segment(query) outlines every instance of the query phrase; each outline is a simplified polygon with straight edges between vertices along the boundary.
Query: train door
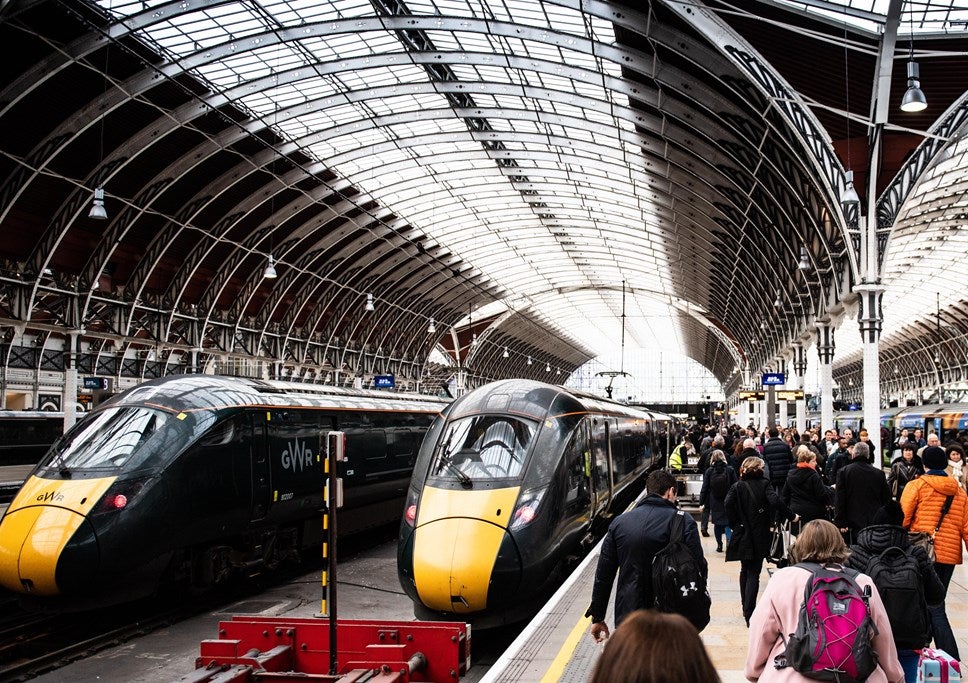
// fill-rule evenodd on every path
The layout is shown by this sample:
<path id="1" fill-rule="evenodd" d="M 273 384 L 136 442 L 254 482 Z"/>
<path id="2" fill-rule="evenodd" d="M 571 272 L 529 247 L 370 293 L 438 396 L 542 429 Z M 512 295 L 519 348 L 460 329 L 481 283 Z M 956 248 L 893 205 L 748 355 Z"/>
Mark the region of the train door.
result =
<path id="1" fill-rule="evenodd" d="M 566 470 L 565 513 L 566 518 L 589 516 L 592 510 L 592 495 L 593 489 L 592 466 L 592 455 L 589 424 L 587 420 L 583 420 L 576 428 L 569 443 L 564 452 L 564 462 Z"/>
<path id="2" fill-rule="evenodd" d="M 271 498 L 271 488 L 269 458 L 269 412 L 262 410 L 256 410 L 249 413 L 251 421 L 251 431 L 252 437 L 250 450 L 251 476 L 252 487 L 251 520 L 259 520 L 266 516 Z"/>
<path id="3" fill-rule="evenodd" d="M 600 418 L 594 421 L 591 436 L 592 468 L 591 474 L 593 490 L 592 494 L 593 508 L 593 513 L 597 515 L 603 512 L 607 508 L 611 494 L 611 471 L 609 461 L 609 428 L 606 420 Z"/>

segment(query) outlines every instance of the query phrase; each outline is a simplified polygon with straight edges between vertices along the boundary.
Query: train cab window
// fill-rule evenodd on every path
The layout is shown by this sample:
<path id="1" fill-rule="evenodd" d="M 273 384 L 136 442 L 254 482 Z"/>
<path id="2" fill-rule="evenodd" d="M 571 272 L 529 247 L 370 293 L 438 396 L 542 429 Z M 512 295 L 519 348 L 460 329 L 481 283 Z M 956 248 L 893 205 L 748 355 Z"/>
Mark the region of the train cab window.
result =
<path id="1" fill-rule="evenodd" d="M 522 475 L 529 445 L 537 427 L 533 422 L 505 416 L 480 415 L 451 421 L 443 433 L 437 453 L 431 467 L 431 475 L 455 478 L 465 486 L 474 480 L 517 478 Z"/>
<path id="2" fill-rule="evenodd" d="M 45 457 L 43 465 L 69 471 L 91 469 L 132 469 L 143 464 L 156 465 L 164 464 L 186 446 L 195 432 L 197 418 L 191 417 L 180 420 L 172 413 L 143 407 L 125 406 L 103 410 L 80 423 L 66 435 Z"/>

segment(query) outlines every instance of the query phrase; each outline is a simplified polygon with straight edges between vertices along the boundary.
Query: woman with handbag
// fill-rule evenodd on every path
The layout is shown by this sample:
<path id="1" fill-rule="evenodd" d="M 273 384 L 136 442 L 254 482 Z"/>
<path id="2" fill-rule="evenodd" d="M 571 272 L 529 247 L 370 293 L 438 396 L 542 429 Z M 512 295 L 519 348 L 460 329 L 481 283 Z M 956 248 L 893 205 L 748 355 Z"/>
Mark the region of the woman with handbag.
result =
<path id="1" fill-rule="evenodd" d="M 764 559 L 769 556 L 772 537 L 771 528 L 772 521 L 783 519 L 798 521 L 798 517 L 785 505 L 764 475 L 764 461 L 758 457 L 747 457 L 741 464 L 739 481 L 730 488 L 725 500 L 725 510 L 733 532 L 726 553 L 726 561 L 740 561 L 741 565 L 739 580 L 743 614 L 747 625 L 755 607 L 759 588 L 759 581 Z"/>
<path id="2" fill-rule="evenodd" d="M 926 471 L 924 475 L 910 482 L 905 486 L 900 502 L 904 515 L 903 525 L 912 535 L 912 543 L 918 543 L 915 535 L 929 534 L 929 553 L 933 550 L 936 571 L 947 592 L 955 566 L 962 563 L 962 545 L 968 548 L 968 497 L 958 481 L 948 475 L 945 470 L 948 458 L 942 448 L 935 446 L 927 446 L 921 456 Z M 936 648 L 943 650 L 956 659 L 960 659 L 956 641 L 943 602 L 937 605 L 929 605 Z"/>

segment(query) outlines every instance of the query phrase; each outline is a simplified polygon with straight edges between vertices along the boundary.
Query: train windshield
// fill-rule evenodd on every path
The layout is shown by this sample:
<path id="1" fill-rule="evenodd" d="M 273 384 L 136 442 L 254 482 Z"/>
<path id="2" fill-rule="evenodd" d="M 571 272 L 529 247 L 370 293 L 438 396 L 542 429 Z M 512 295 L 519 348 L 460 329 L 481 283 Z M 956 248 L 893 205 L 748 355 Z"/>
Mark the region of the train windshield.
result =
<path id="1" fill-rule="evenodd" d="M 432 476 L 457 479 L 463 486 L 468 486 L 475 480 L 516 478 L 522 475 L 528 448 L 537 427 L 536 423 L 502 415 L 481 415 L 452 421 L 446 426 L 431 468 Z"/>
<path id="2" fill-rule="evenodd" d="M 177 416 L 168 412 L 139 406 L 122 406 L 102 409 L 88 417 L 67 433 L 46 455 L 42 465 L 66 472 L 91 469 L 130 470 L 143 465 L 162 465 L 183 449 L 192 438 L 196 419 L 179 420 Z"/>

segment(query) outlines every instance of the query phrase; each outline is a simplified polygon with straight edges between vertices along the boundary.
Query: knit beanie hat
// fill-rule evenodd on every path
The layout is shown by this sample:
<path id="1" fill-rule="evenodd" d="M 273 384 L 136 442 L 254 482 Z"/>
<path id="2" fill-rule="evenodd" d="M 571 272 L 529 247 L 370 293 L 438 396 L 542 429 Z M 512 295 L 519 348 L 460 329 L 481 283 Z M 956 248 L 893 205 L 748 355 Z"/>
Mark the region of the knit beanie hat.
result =
<path id="1" fill-rule="evenodd" d="M 895 500 L 891 500 L 878 509 L 875 513 L 872 520 L 872 524 L 879 525 L 889 524 L 899 526 L 903 523 L 904 517 L 903 511 L 899 503 Z"/>
<path id="2" fill-rule="evenodd" d="M 942 448 L 935 446 L 929 446 L 924 449 L 921 456 L 925 469 L 944 469 L 948 463 L 948 459 L 946 453 Z"/>

